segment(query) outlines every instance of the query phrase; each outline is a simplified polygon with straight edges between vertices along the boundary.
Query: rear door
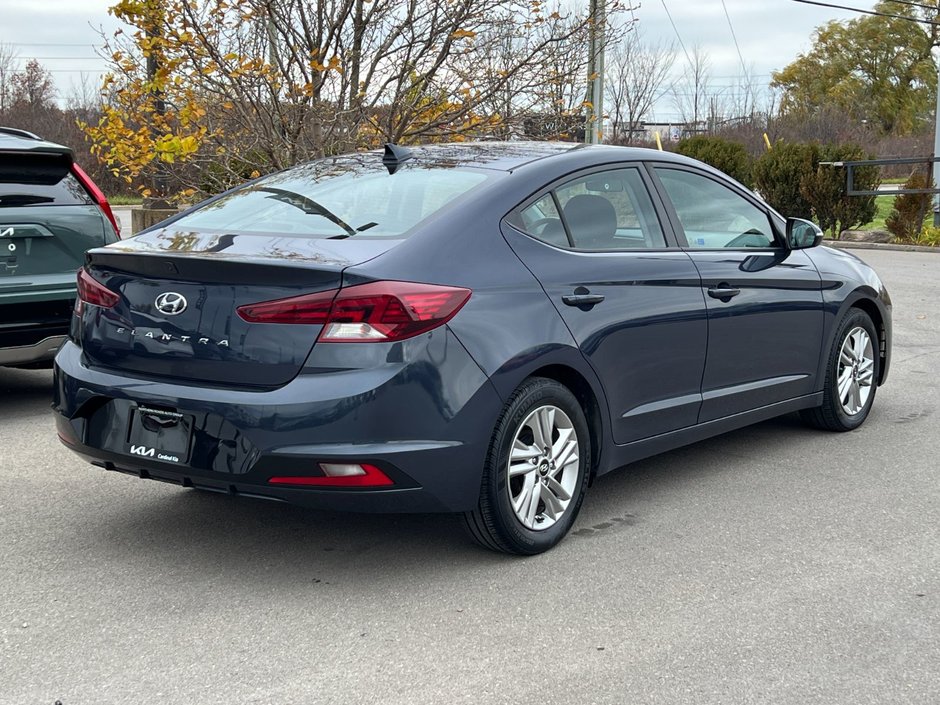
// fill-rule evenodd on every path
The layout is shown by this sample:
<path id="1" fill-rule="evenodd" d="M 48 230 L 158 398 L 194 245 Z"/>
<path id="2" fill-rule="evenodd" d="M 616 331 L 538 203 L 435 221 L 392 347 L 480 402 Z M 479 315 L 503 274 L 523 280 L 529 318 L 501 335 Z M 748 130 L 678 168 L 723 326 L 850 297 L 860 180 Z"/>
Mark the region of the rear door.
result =
<path id="1" fill-rule="evenodd" d="M 707 362 L 702 386 L 703 402 L 700 421 L 704 422 L 815 392 L 817 385 L 816 374 L 822 342 L 823 322 L 821 279 L 812 261 L 804 252 L 785 249 L 767 207 L 745 191 L 711 174 L 689 167 L 657 164 L 653 169 L 681 244 L 691 257 L 699 271 L 708 312 L 709 328 Z"/>
<path id="2" fill-rule="evenodd" d="M 503 232 L 514 251 L 539 280 L 606 389 L 615 443 L 623 444 L 696 424 L 701 402 L 700 390 L 707 338 L 706 310 L 698 274 L 688 255 L 671 246 L 671 234 L 660 222 L 645 172 L 635 165 L 591 171 L 569 178 L 525 203 L 507 219 Z"/>

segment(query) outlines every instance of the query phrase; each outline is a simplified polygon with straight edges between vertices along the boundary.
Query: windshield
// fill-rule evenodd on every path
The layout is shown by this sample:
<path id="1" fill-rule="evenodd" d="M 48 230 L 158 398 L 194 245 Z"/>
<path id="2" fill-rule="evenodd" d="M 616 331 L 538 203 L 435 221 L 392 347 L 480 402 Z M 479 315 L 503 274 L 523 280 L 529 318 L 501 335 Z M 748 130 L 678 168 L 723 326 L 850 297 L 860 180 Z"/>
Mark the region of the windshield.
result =
<path id="1" fill-rule="evenodd" d="M 227 195 L 174 222 L 172 228 L 186 230 L 220 230 L 239 233 L 274 233 L 308 237 L 341 238 L 356 236 L 400 238 L 425 219 L 470 191 L 498 172 L 407 164 L 391 175 L 374 157 L 367 162 L 363 159 L 330 160 L 310 163 L 264 178 Z"/>

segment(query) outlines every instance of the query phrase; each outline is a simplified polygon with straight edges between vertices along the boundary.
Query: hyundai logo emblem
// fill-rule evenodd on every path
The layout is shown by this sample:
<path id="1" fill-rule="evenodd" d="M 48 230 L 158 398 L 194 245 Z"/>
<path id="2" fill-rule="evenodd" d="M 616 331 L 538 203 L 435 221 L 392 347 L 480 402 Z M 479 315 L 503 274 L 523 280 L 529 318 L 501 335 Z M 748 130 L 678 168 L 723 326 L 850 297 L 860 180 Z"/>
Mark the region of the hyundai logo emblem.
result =
<path id="1" fill-rule="evenodd" d="M 166 292 L 159 295 L 155 301 L 155 306 L 157 310 L 166 315 L 172 316 L 180 314 L 186 309 L 188 304 L 186 298 L 181 294 L 174 292 Z"/>

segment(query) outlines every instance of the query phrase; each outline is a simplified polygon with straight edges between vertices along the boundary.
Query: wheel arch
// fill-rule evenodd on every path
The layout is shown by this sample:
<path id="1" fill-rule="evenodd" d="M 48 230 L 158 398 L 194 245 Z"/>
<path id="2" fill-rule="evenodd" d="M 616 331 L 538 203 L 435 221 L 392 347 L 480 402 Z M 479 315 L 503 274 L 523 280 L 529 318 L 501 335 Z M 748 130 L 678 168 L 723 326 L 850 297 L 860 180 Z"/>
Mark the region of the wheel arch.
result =
<path id="1" fill-rule="evenodd" d="M 597 475 L 602 453 L 605 426 L 600 402 L 591 384 L 582 374 L 572 367 L 564 364 L 550 364 L 533 370 L 526 379 L 537 377 L 552 379 L 570 390 L 578 400 L 585 415 L 591 437 L 591 471 L 588 480 L 590 486 Z"/>
<path id="2" fill-rule="evenodd" d="M 875 292 L 863 288 L 853 292 L 852 296 L 847 299 L 846 305 L 840 313 L 839 321 L 849 308 L 855 308 L 864 311 L 872 319 L 878 335 L 879 363 L 879 375 L 878 386 L 882 385 L 887 374 L 888 330 L 886 326 L 886 314 L 878 304 Z"/>

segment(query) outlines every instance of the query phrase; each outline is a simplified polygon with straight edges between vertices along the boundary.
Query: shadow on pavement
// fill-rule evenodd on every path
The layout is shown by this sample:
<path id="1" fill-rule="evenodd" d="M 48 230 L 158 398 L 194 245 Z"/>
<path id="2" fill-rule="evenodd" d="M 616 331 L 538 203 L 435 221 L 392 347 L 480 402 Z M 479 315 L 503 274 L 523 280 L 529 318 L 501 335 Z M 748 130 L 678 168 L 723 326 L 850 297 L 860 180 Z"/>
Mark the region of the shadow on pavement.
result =
<path id="1" fill-rule="evenodd" d="M 142 563 L 159 573 L 222 574 L 228 579 L 274 587 L 301 582 L 339 581 L 363 587 L 380 574 L 384 585 L 415 580 L 415 575 L 461 574 L 516 560 L 475 547 L 465 535 L 459 517 L 448 515 L 379 515 L 320 512 L 282 504 L 176 488 L 109 474 L 104 492 L 122 486 L 114 500 L 85 521 L 82 542 L 87 550 L 106 552 L 101 558 L 116 566 Z M 554 562 L 578 550 L 577 535 L 616 515 L 629 526 L 637 496 L 654 497 L 674 492 L 695 491 L 693 478 L 714 476 L 729 471 L 722 459 L 729 457 L 746 458 L 749 453 L 773 455 L 791 445 L 796 435 L 807 432 L 796 416 L 774 420 L 640 462 L 602 478 L 591 488 L 572 536 L 552 552 L 517 564 Z"/>
<path id="2" fill-rule="evenodd" d="M 17 413 L 39 409 L 48 408 L 52 400 L 52 370 L 24 370 L 0 367 L 0 419 L 4 414 Z"/>
<path id="3" fill-rule="evenodd" d="M 224 496 L 181 488 L 144 499 L 135 492 L 135 500 L 117 503 L 108 511 L 88 520 L 83 542 L 92 551 L 107 553 L 106 560 L 114 566 L 145 566 L 159 573 L 188 574 L 193 576 L 221 574 L 225 580 L 277 589 L 300 583 L 351 584 L 363 587 L 375 582 L 380 574 L 384 585 L 413 580 L 416 575 L 439 573 L 442 568 L 468 569 L 511 559 L 478 548 L 465 537 L 459 516 L 447 515 L 382 515 L 321 512 L 274 502 Z"/>
<path id="4" fill-rule="evenodd" d="M 628 512 L 631 498 L 641 494 L 648 496 L 676 488 L 683 493 L 682 485 L 688 485 L 692 492 L 692 481 L 697 477 L 717 476 L 725 472 L 740 472 L 743 463 L 746 468 L 749 459 L 765 461 L 784 456 L 802 437 L 807 443 L 806 452 L 809 452 L 809 440 L 815 435 L 832 435 L 811 429 L 804 424 L 798 414 L 789 414 L 676 449 L 635 463 L 598 478 L 591 490 L 580 518 L 584 522 L 585 514 L 601 516 L 619 511 Z"/>

